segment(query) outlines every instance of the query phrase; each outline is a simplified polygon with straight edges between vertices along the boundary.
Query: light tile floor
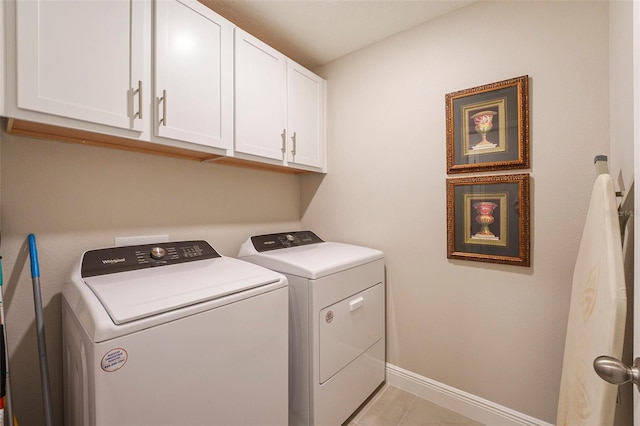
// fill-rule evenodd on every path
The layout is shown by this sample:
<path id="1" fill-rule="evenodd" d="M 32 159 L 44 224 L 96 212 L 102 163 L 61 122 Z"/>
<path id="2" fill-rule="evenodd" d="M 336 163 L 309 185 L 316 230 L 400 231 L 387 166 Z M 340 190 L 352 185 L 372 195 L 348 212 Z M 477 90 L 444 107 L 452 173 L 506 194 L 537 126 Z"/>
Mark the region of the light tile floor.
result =
<path id="1" fill-rule="evenodd" d="M 391 385 L 385 384 L 344 424 L 348 426 L 414 426 L 418 425 L 441 426 L 483 426 L 482 424 L 454 412 L 432 403 Z"/>

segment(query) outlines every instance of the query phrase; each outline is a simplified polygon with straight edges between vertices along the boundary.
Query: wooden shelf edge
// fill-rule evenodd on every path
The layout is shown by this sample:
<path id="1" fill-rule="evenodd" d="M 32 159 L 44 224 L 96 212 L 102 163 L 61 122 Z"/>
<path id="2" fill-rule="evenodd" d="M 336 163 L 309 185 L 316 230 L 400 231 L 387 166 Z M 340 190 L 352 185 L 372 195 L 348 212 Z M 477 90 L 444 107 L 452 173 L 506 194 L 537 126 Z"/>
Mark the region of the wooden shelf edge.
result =
<path id="1" fill-rule="evenodd" d="M 96 133 L 82 130 L 66 128 L 47 124 L 33 122 L 12 118 L 8 118 L 6 130 L 9 134 L 69 143 L 73 143 L 141 153 L 195 161 L 220 164 L 295 175 L 300 174 L 313 173 L 310 171 L 292 168 L 219 155 L 163 145 L 116 136 Z"/>
<path id="2" fill-rule="evenodd" d="M 250 168 L 260 170 L 276 172 L 280 173 L 296 175 L 301 174 L 311 173 L 310 171 L 295 169 L 283 166 L 273 165 L 266 163 L 253 162 L 253 161 L 241 159 L 233 157 L 222 157 L 215 160 L 215 163 L 227 165 L 232 166 Z"/>
<path id="3" fill-rule="evenodd" d="M 199 161 L 203 158 L 207 157 L 211 157 L 211 154 L 166 146 L 110 135 L 95 133 L 87 131 L 67 128 L 17 119 L 13 118 L 9 118 L 7 124 L 7 133 L 15 135 L 33 137 L 33 138 L 49 140 L 115 149 L 141 153 L 158 155 L 181 159 Z"/>

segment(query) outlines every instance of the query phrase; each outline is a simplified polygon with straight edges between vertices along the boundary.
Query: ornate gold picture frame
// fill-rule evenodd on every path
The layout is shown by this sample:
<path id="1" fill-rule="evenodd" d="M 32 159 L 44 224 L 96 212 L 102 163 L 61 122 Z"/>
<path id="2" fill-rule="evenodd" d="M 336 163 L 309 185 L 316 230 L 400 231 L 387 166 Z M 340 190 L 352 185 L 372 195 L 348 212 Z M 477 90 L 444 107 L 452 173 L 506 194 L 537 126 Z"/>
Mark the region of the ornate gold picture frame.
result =
<path id="1" fill-rule="evenodd" d="M 445 94 L 446 108 L 447 174 L 470 172 L 521 169 L 529 168 L 528 75 L 510 79 L 452 93 Z"/>
<path id="2" fill-rule="evenodd" d="M 508 175 L 453 178 L 447 179 L 447 210 L 448 258 L 526 266 L 530 266 L 530 178 L 528 174 L 509 174 Z"/>

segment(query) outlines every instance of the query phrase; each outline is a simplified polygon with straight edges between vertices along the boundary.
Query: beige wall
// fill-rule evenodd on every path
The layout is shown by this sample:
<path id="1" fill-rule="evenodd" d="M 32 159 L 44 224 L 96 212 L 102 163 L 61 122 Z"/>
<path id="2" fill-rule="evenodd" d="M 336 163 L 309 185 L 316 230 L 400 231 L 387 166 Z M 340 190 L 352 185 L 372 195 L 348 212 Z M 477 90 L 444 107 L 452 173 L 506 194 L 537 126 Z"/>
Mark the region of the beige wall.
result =
<path id="1" fill-rule="evenodd" d="M 388 361 L 403 368 L 540 419 L 555 422 L 572 272 L 593 180 L 595 154 L 609 154 L 608 9 L 607 2 L 522 2 L 479 2 L 326 65 L 318 72 L 328 79 L 328 105 L 329 175 L 303 177 L 303 227 L 311 227 L 326 238 L 377 247 L 386 253 L 388 328 Z M 526 74 L 530 75 L 530 133 L 532 160 L 532 268 L 528 268 L 463 261 L 450 261 L 446 259 L 445 130 L 444 94 Z"/>
<path id="2" fill-rule="evenodd" d="M 299 177 L 104 149 L 21 138 L 1 133 L 2 252 L 5 284 L 4 293 L 7 316 L 14 408 L 20 425 L 43 425 L 32 287 L 26 238 L 30 232 L 36 235 L 39 254 L 48 351 L 56 424 L 62 424 L 61 299 L 61 286 L 68 277 L 73 264 L 86 249 L 113 246 L 114 237 L 167 234 L 172 240 L 205 238 L 223 255 L 236 256 L 241 243 L 252 234 L 299 229 Z"/>

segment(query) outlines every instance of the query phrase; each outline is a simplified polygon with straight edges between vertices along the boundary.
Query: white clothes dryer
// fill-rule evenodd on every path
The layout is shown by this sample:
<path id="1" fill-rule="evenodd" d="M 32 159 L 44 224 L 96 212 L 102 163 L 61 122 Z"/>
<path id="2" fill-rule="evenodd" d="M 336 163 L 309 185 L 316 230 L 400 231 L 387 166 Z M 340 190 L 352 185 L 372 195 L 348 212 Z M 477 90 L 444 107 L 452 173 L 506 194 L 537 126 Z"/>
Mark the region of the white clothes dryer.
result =
<path id="1" fill-rule="evenodd" d="M 73 270 L 70 281 L 64 285 L 62 307 L 65 417 L 67 425 L 282 425 L 287 423 L 288 354 L 287 281 L 281 274 L 235 259 L 219 255 L 207 242 L 199 240 L 101 249 L 85 252 Z"/>
<path id="2" fill-rule="evenodd" d="M 381 251 L 353 245 L 323 241 L 311 231 L 294 232 L 253 236 L 240 247 L 239 258 L 279 272 L 286 276 L 289 284 L 290 341 L 289 425 L 340 425 L 351 416 L 385 379 L 385 297 L 384 256 Z"/>

